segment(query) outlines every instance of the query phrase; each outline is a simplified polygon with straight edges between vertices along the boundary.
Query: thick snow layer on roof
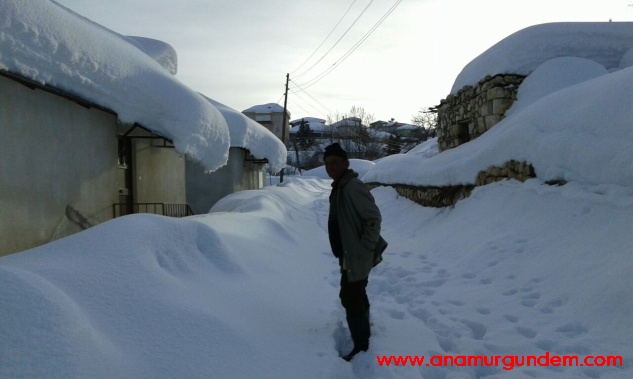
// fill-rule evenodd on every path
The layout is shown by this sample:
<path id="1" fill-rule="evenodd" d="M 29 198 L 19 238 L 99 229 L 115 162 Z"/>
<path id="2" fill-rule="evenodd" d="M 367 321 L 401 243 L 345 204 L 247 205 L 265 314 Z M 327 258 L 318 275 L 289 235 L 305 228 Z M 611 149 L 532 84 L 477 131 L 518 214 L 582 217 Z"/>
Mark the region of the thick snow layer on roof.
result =
<path id="1" fill-rule="evenodd" d="M 331 131 L 331 128 L 328 124 L 327 126 L 323 123 L 319 121 L 307 121 L 308 126 L 312 132 L 320 133 L 329 132 Z M 296 124 L 296 125 L 291 127 L 289 133 L 292 134 L 296 134 L 300 129 L 300 124 Z"/>
<path id="2" fill-rule="evenodd" d="M 170 45 L 162 41 L 144 37 L 132 36 L 126 36 L 129 42 L 136 46 L 147 55 L 151 57 L 173 75 L 177 75 L 177 54 L 174 48 Z"/>
<path id="3" fill-rule="evenodd" d="M 243 113 L 253 113 L 262 114 L 279 113 L 283 113 L 284 108 L 278 104 L 274 103 L 269 103 L 267 104 L 257 105 L 249 108 L 243 111 Z"/>
<path id="4" fill-rule="evenodd" d="M 262 125 L 254 121 L 238 111 L 216 101 L 212 99 L 205 97 L 210 103 L 222 113 L 228 125 L 230 133 L 231 147 L 239 147 L 248 149 L 253 156 L 258 159 L 268 159 L 272 172 L 279 172 L 286 164 L 287 151 L 281 140 Z"/>
<path id="5" fill-rule="evenodd" d="M 493 166 L 500 166 L 510 160 L 524 161 L 532 164 L 540 181 L 563 180 L 591 186 L 615 185 L 633 187 L 633 112 L 631 101 L 633 94 L 633 67 L 629 67 L 556 91 L 525 107 L 521 106 L 521 96 L 514 106 L 524 109 L 506 118 L 480 137 L 456 148 L 448 150 L 427 159 L 406 155 L 389 157 L 379 162 L 362 180 L 370 182 L 378 182 L 388 184 L 406 184 L 426 186 L 439 186 L 463 184 L 474 184 L 478 172 Z M 536 75 L 530 88 L 535 92 L 523 91 L 523 98 L 534 100 L 541 88 L 552 88 L 551 81 L 557 79 L 549 75 Z M 552 72 L 558 71 L 552 67 Z"/>
<path id="6" fill-rule="evenodd" d="M 326 120 L 320 118 L 312 117 L 304 117 L 304 118 L 292 120 L 290 123 L 292 125 L 300 124 L 302 120 L 306 122 L 313 123 L 318 123 L 325 124 Z"/>
<path id="7" fill-rule="evenodd" d="M 354 127 L 362 125 L 362 121 L 360 118 L 356 117 L 350 117 L 332 123 L 331 122 L 330 127 L 334 128 L 345 127 L 351 126 Z"/>
<path id="8" fill-rule="evenodd" d="M 396 128 L 396 130 L 400 131 L 401 130 L 415 130 L 420 128 L 419 126 L 415 125 L 408 124 L 404 124 Z"/>
<path id="9" fill-rule="evenodd" d="M 605 23 L 554 23 L 532 26 L 519 31 L 505 38 L 484 52 L 468 64 L 457 77 L 451 90 L 451 94 L 455 94 L 465 86 L 475 84 L 488 75 L 505 74 L 512 74 L 529 75 L 533 70 L 544 62 L 552 58 L 570 56 L 591 59 L 611 70 L 620 68 L 620 62 L 625 53 L 633 46 L 633 23 L 603 22 Z"/>
<path id="10" fill-rule="evenodd" d="M 123 36 L 109 30 L 51 1 L 45 0 L 4 0 L 0 9 L 0 69 L 5 70 L 42 84 L 54 87 L 116 112 L 122 123 L 138 123 L 158 134 L 172 140 L 177 151 L 199 161 L 209 170 L 214 170 L 226 164 L 228 158 L 229 134 L 227 125 L 221 113 L 201 96 L 181 83 L 158 63 Z"/>
<path id="11" fill-rule="evenodd" d="M 544 97 L 561 89 L 607 74 L 608 72 L 605 67 L 594 61 L 583 58 L 563 57 L 547 61 L 535 69 L 523 82 L 519 88 L 517 94 L 518 101 L 506 112 L 506 117 L 514 114 L 527 107 L 536 101 Z"/>
<path id="12" fill-rule="evenodd" d="M 367 133 L 373 138 L 380 139 L 388 139 L 395 138 L 394 134 L 388 132 L 372 129 L 367 129 Z"/>

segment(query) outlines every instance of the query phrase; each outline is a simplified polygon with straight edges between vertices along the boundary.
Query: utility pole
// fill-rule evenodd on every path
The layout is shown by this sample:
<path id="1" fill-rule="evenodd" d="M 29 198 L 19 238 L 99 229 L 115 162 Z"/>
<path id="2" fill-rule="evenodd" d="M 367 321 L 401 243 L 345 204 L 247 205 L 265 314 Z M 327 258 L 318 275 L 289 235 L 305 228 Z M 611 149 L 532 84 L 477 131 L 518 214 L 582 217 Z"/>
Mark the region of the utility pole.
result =
<path id="1" fill-rule="evenodd" d="M 284 106 L 282 120 L 282 134 L 281 139 L 284 146 L 284 147 L 288 146 L 286 144 L 286 138 L 287 104 L 288 94 L 289 78 L 289 74 L 288 72 L 286 76 L 285 93 Z M 283 183 L 284 173 L 285 168 L 282 168 L 280 175 L 280 183 Z"/>

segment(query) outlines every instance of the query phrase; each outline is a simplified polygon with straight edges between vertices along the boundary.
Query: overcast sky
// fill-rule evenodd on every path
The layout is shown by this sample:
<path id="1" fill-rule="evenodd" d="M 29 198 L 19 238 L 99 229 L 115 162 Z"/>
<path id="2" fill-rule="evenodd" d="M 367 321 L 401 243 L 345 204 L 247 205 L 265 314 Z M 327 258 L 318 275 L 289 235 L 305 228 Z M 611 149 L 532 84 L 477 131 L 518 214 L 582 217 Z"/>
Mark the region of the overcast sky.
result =
<path id="1" fill-rule="evenodd" d="M 509 35 L 528 26 L 551 22 L 590 21 L 633 21 L 633 8 L 627 7 L 629 0 L 347 0 L 56 0 L 62 5 L 118 33 L 159 39 L 172 45 L 178 53 L 178 78 L 189 87 L 239 111 L 261 104 L 278 103 L 282 105 L 286 72 L 291 74 L 288 108 L 292 119 L 309 116 L 325 118 L 329 115 L 344 114 L 353 106 L 362 107 L 378 120 L 396 119 L 401 122 L 410 122 L 413 115 L 423 108 L 436 105 L 449 94 L 454 81 L 463 67 L 492 45 Z M 392 13 L 345 59 L 341 60 L 391 9 Z M 318 81 L 313 81 L 331 68 L 335 69 Z"/>

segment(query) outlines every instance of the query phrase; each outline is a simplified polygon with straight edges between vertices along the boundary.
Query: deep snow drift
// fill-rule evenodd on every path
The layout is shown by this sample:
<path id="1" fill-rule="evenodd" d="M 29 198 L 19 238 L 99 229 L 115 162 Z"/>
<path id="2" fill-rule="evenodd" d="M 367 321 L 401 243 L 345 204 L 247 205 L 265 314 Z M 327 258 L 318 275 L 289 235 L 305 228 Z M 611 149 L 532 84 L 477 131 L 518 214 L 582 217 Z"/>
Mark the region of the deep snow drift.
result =
<path id="1" fill-rule="evenodd" d="M 384 217 L 383 235 L 391 243 L 384 260 L 371 274 L 369 288 L 373 328 L 370 350 L 348 363 L 338 357 L 338 351 L 351 348 L 338 299 L 338 269 L 328 247 L 326 230 L 329 181 L 315 178 L 291 180 L 280 186 L 233 194 L 216 205 L 213 214 L 178 220 L 149 215 L 129 216 L 111 221 L 55 243 L 0 259 L 0 377 L 59 378 L 210 378 L 298 378 L 421 378 L 533 377 L 538 378 L 627 378 L 633 375 L 630 314 L 633 310 L 630 250 L 633 245 L 633 192 L 603 193 L 578 185 L 551 187 L 534 180 L 525 183 L 503 182 L 476 189 L 472 195 L 452 209 L 426 209 L 397 196 L 393 189 L 382 187 L 373 191 Z M 622 355 L 625 367 L 517 367 L 510 371 L 497 367 L 380 367 L 375 356 L 390 355 L 545 355 Z"/>

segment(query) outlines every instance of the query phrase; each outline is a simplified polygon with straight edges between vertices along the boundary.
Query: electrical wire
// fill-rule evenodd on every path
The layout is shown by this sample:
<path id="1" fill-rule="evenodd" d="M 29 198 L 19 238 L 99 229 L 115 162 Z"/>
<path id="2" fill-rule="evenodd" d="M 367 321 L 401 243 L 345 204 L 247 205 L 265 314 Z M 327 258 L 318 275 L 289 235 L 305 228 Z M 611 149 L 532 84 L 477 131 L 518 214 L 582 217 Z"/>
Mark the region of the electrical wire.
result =
<path id="1" fill-rule="evenodd" d="M 358 42 L 331 66 L 323 72 L 317 76 L 301 85 L 304 90 L 310 87 L 318 82 L 330 73 L 343 62 L 364 42 L 384 21 L 395 9 L 403 0 L 397 0 L 396 2 L 374 25 Z"/>
<path id="2" fill-rule="evenodd" d="M 353 0 L 353 1 L 346 11 L 334 27 L 321 43 L 309 57 L 298 67 L 289 73 L 292 74 L 297 71 L 302 67 L 312 58 L 328 39 L 341 23 L 343 19 L 344 19 L 351 9 L 354 4 L 355 4 L 357 0 Z"/>
<path id="3" fill-rule="evenodd" d="M 308 111 L 300 105 L 295 101 L 291 99 L 290 98 L 290 102 L 291 102 L 297 107 L 304 111 L 306 114 L 310 114 L 311 112 Z"/>
<path id="4" fill-rule="evenodd" d="M 290 91 L 297 95 L 292 97 L 294 97 L 299 100 L 304 104 L 309 107 L 313 110 L 313 113 L 328 113 L 321 110 L 323 109 L 318 109 L 315 105 L 315 104 L 305 99 L 300 95 L 293 90 L 291 89 Z M 291 97 L 290 100 L 294 100 Z"/>
<path id="5" fill-rule="evenodd" d="M 295 79 L 302 77 L 304 75 L 309 72 L 328 55 L 331 51 L 345 36 L 362 16 L 367 10 L 374 0 L 370 0 L 370 1 L 367 5 L 343 34 L 327 52 L 315 63 L 305 71 L 300 74 L 295 76 Z"/>
<path id="6" fill-rule="evenodd" d="M 299 100 L 306 106 L 310 107 L 313 111 L 314 112 L 307 112 L 305 113 L 320 114 L 328 114 L 328 112 L 317 108 L 313 103 L 303 98 L 297 93 L 292 90 L 290 91 L 297 96 L 293 96 L 294 98 Z M 297 101 L 293 101 L 292 97 L 288 99 L 294 102 L 292 103 L 297 104 Z M 306 110 L 302 108 L 304 111 Z"/>
<path id="7" fill-rule="evenodd" d="M 323 108 L 323 109 L 327 111 L 326 113 L 329 114 L 333 113 L 330 108 L 325 105 L 318 100 L 309 93 L 299 85 L 291 81 L 296 87 L 300 89 L 300 91 L 296 91 L 292 90 L 293 93 L 299 95 L 300 92 L 302 92 Z"/>

